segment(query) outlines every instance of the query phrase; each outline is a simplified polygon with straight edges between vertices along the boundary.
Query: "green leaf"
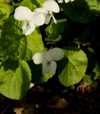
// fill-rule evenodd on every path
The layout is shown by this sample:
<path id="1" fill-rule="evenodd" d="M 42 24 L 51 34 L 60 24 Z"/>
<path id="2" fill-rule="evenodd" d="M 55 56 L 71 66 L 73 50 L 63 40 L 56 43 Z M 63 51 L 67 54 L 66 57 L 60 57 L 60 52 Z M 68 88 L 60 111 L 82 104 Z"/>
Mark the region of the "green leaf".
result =
<path id="1" fill-rule="evenodd" d="M 45 82 L 49 80 L 47 79 L 49 79 L 54 76 L 50 73 L 48 73 L 44 75 L 42 75 L 42 64 L 38 65 L 34 64 L 33 61 L 28 61 L 28 63 L 31 69 L 32 73 L 32 82 L 36 84 L 44 83 Z"/>
<path id="2" fill-rule="evenodd" d="M 27 61 L 32 59 L 32 52 L 29 48 L 28 50 L 27 48 L 26 53 L 24 60 L 26 60 Z"/>
<path id="3" fill-rule="evenodd" d="M 42 37 L 40 32 L 37 27 L 34 31 L 34 32 L 27 36 L 23 35 L 22 32 L 22 22 L 18 21 L 13 18 L 13 16 L 12 16 L 7 20 L 6 20 L 3 26 L 0 42 L 0 52 L 2 56 L 5 55 L 3 56 L 8 56 L 13 59 L 21 59 L 30 60 L 32 57 L 34 53 L 39 52 L 44 50 L 44 46 L 42 41 Z"/>
<path id="4" fill-rule="evenodd" d="M 19 6 L 20 2 L 24 0 L 12 0 L 12 5 L 15 7 Z"/>
<path id="5" fill-rule="evenodd" d="M 0 27 L 1 29 L 4 23 L 4 21 L 0 21 Z"/>
<path id="6" fill-rule="evenodd" d="M 35 29 L 35 31 L 31 34 L 25 37 L 27 37 L 27 47 L 32 51 L 32 55 L 36 53 L 36 52 L 40 52 L 44 50 L 44 46 L 42 41 L 42 37 L 40 31 L 37 29 L 39 28 Z"/>
<path id="7" fill-rule="evenodd" d="M 0 3 L 0 19 L 1 21 L 7 19 L 9 17 L 10 13 L 10 7 L 6 4 L 2 3 L 1 5 Z"/>
<path id="8" fill-rule="evenodd" d="M 17 99 L 22 99 L 25 95 L 29 89 L 29 87 L 31 80 L 31 73 L 30 69 L 28 65 L 25 61 L 21 60 L 17 61 L 16 59 L 16 61 L 11 59 L 9 59 L 4 62 L 0 64 L 0 93 L 9 98 L 19 100 Z"/>
<path id="9" fill-rule="evenodd" d="M 85 74 L 83 78 L 83 82 L 86 83 L 88 83 L 90 86 L 95 87 L 97 86 L 97 82 L 92 80 L 91 77 L 91 76 Z"/>
<path id="10" fill-rule="evenodd" d="M 14 7 L 11 5 L 9 5 L 10 10 L 10 14 L 14 12 Z"/>
<path id="11" fill-rule="evenodd" d="M 84 42 L 85 42 L 89 35 L 90 31 L 89 27 L 86 27 L 86 29 L 85 27 L 81 33 L 78 33 L 78 36 L 72 41 L 75 42 L 76 44 L 80 44 Z"/>
<path id="12" fill-rule="evenodd" d="M 0 38 L 1 40 L 1 36 L 2 30 L 0 30 Z"/>
<path id="13" fill-rule="evenodd" d="M 42 4 L 47 0 L 29 0 L 34 4 L 34 8 L 41 7 L 42 7 Z"/>
<path id="14" fill-rule="evenodd" d="M 0 3 L 2 3 L 6 1 L 7 0 L 0 0 Z"/>
<path id="15" fill-rule="evenodd" d="M 64 58 L 60 61 L 58 63 L 58 70 L 59 76 L 58 76 L 61 83 L 67 87 L 75 84 L 79 82 L 83 77 L 86 71 L 88 63 L 87 57 L 86 55 L 82 50 L 75 47 L 65 47 L 64 49 L 65 57 L 66 58 Z"/>
<path id="16" fill-rule="evenodd" d="M 2 31 L 0 42 L 0 53 L 5 56 L 8 56 L 14 59 L 23 59 L 25 56 L 27 47 L 27 43 L 26 36 L 22 34 L 22 22 L 20 22 L 16 20 L 15 21 L 12 15 L 10 18 L 6 20 L 3 26 Z"/>
<path id="17" fill-rule="evenodd" d="M 61 33 L 62 35 L 65 25 L 66 27 L 67 20 L 65 19 L 59 19 L 58 21 L 57 19 L 57 24 L 56 24 L 52 21 L 50 25 L 47 27 L 45 31 L 46 31 L 47 37 L 46 36 L 45 41 L 49 43 L 54 44 L 62 39 Z"/>
<path id="18" fill-rule="evenodd" d="M 11 0 L 0 0 L 0 3 L 6 3 L 4 2 L 8 3 L 12 1 Z"/>
<path id="19" fill-rule="evenodd" d="M 97 85 L 99 84 L 95 81 L 92 81 L 90 85 L 90 86 L 95 87 L 99 86 Z"/>
<path id="20" fill-rule="evenodd" d="M 42 4 L 47 0 L 23 0 L 20 4 L 20 6 L 25 6 L 32 10 L 34 10 L 36 8 L 42 7 Z"/>
<path id="21" fill-rule="evenodd" d="M 3 60 L 3 61 L 6 60 L 6 56 L 2 55 L 2 53 L 0 53 L 0 61 Z M 2 30 L 0 30 L 0 38 L 1 40 L 1 36 Z"/>
<path id="22" fill-rule="evenodd" d="M 91 84 L 92 83 L 91 76 L 85 74 L 83 78 L 83 82 L 86 83 Z"/>
<path id="23" fill-rule="evenodd" d="M 86 73 L 88 75 L 90 75 L 94 68 L 96 64 L 96 57 L 95 53 L 93 49 L 89 47 L 82 47 L 82 50 L 86 53 L 88 60 L 88 65 Z"/>
<path id="24" fill-rule="evenodd" d="M 20 6 L 25 6 L 32 10 L 35 8 L 33 3 L 29 0 L 23 0 L 20 4 Z"/>
<path id="25" fill-rule="evenodd" d="M 94 80 L 98 80 L 96 79 L 100 78 L 100 68 L 98 63 L 97 62 L 93 70 L 90 75 L 91 75 L 91 76 Z"/>
<path id="26" fill-rule="evenodd" d="M 0 3 L 9 2 L 11 0 L 0 0 Z"/>
<path id="27" fill-rule="evenodd" d="M 100 4 L 96 1 L 98 0 L 75 0 L 74 2 L 70 2 L 66 4 L 62 4 L 62 7 L 65 14 L 67 16 L 73 21 L 83 23 L 91 22 L 95 20 L 99 17 L 100 17 Z"/>

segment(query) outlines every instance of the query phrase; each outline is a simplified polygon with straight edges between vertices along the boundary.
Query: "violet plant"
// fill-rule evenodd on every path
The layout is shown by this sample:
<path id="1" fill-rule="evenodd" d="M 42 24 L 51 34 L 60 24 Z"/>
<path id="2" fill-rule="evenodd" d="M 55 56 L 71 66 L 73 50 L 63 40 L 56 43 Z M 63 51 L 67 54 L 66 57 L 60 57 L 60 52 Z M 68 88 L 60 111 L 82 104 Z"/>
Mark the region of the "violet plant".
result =
<path id="1" fill-rule="evenodd" d="M 44 83 L 57 74 L 59 80 L 61 84 L 67 87 L 77 84 L 81 81 L 86 82 L 92 85 L 96 79 L 98 79 L 100 74 L 99 65 L 99 61 L 94 59 L 95 52 L 93 48 L 88 45 L 84 46 L 83 44 L 89 40 L 94 41 L 93 37 L 91 34 L 91 29 L 89 24 L 98 20 L 100 20 L 100 5 L 98 0 L 92 0 L 94 1 L 88 0 L 1 0 L 0 3 L 0 93 L 9 98 L 14 99 L 20 99 L 24 97 L 29 89 L 30 83 L 39 84 Z M 91 81 L 91 76 L 94 76 L 94 80 Z M 95 75 L 92 74 L 95 73 Z"/>

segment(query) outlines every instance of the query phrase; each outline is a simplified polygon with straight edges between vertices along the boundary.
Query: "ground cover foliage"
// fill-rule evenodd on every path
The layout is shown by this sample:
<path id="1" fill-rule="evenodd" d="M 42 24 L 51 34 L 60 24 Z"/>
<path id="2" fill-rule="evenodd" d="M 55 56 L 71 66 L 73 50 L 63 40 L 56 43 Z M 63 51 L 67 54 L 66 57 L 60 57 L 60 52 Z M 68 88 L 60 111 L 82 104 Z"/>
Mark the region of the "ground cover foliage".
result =
<path id="1" fill-rule="evenodd" d="M 29 113 L 33 114 L 44 113 L 71 114 L 75 113 L 76 114 L 84 112 L 88 112 L 92 114 L 97 114 L 100 106 L 99 100 L 100 96 L 99 88 L 100 86 L 100 56 L 99 52 L 100 48 L 100 32 L 99 28 L 100 24 L 100 0 L 75 0 L 73 1 L 69 0 L 67 3 L 63 0 L 63 3 L 59 3 L 59 0 L 1 0 L 0 3 L 0 89 L 1 97 L 0 95 L 1 102 L 0 107 L 1 105 L 0 113 L 14 113 L 18 114 L 15 109 L 17 104 L 20 108 L 20 113 L 24 114 Z M 34 26 L 34 30 L 30 32 L 32 33 L 26 32 L 31 28 L 31 20 L 19 20 L 15 17 L 17 9 L 21 6 L 24 6 L 24 8 L 28 8 L 29 12 L 34 12 L 35 10 L 34 17 L 34 23 L 32 23 L 32 26 Z M 45 13 L 36 11 L 37 8 L 44 8 L 43 4 L 48 1 L 54 1 L 58 6 L 59 10 L 57 11 L 52 7 L 54 6 L 49 6 L 50 10 Z M 44 53 L 50 55 L 43 61 L 37 64 L 34 57 L 38 53 Z M 52 17 L 48 23 L 45 22 L 47 14 Z M 31 83 L 35 84 L 30 90 L 29 88 Z M 44 69 L 44 63 L 49 67 Z M 50 51 L 54 49 L 59 51 L 50 52 Z M 64 55 L 59 56 L 63 50 Z M 43 74 L 43 68 L 45 72 Z M 24 17 L 27 18 L 27 15 Z M 35 108 L 28 108 L 33 107 Z"/>

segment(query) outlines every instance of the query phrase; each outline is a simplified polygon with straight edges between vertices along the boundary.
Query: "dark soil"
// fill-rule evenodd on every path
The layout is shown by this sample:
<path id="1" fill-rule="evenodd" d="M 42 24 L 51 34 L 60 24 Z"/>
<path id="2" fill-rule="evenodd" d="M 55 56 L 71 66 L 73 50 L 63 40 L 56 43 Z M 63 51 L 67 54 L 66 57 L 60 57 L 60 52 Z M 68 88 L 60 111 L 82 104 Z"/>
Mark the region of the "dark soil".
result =
<path id="1" fill-rule="evenodd" d="M 36 85 L 30 89 L 25 97 L 21 100 L 12 100 L 7 98 L 2 95 L 0 95 L 0 114 L 82 114 L 86 113 L 91 114 L 100 114 L 100 80 L 97 80 L 98 85 L 96 86 L 98 87 L 90 87 L 89 85 L 85 86 L 85 84 L 80 83 L 74 86 L 69 88 L 65 87 L 58 82 L 60 81 L 56 81 L 56 83 L 50 83 L 54 81 L 51 78 L 49 81 L 43 84 L 37 85 Z"/>

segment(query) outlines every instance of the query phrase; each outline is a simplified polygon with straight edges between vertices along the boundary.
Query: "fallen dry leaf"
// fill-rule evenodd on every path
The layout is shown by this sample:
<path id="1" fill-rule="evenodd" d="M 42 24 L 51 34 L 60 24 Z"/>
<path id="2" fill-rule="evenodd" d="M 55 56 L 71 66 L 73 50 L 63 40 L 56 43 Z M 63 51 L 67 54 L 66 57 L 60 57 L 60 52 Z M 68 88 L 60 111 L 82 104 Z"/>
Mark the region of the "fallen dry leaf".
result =
<path id="1" fill-rule="evenodd" d="M 68 104 L 68 103 L 64 98 L 60 98 L 55 106 L 52 107 L 57 108 L 64 108 L 69 105 Z"/>
<path id="2" fill-rule="evenodd" d="M 68 102 L 63 98 L 62 98 L 57 95 L 57 97 L 56 95 L 53 99 L 53 101 L 57 101 L 58 102 L 54 105 L 50 105 L 50 107 L 55 108 L 66 108 L 64 107 L 68 106 Z"/>
<path id="3" fill-rule="evenodd" d="M 14 111 L 16 114 L 22 114 L 22 112 L 24 109 L 24 107 L 19 108 L 21 107 L 17 108 L 15 108 Z"/>

